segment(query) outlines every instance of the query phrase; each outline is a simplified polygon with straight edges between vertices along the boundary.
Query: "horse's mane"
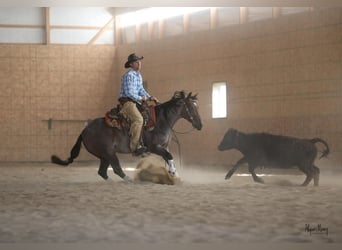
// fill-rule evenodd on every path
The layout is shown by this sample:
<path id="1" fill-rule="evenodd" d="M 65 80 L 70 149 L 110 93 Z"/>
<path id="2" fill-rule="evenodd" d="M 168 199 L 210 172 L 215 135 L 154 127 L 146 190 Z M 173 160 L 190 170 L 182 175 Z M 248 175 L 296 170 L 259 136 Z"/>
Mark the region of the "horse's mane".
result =
<path id="1" fill-rule="evenodd" d="M 182 91 L 176 91 L 170 100 L 160 104 L 155 107 L 156 109 L 156 115 L 158 116 L 162 109 L 163 111 L 164 109 L 164 115 L 165 115 L 173 108 L 174 108 L 177 102 L 182 99 L 186 99 L 186 93 L 183 89 Z M 190 98 L 194 100 L 197 100 L 197 96 L 195 95 L 193 96 L 192 97 L 190 93 Z"/>
<path id="2" fill-rule="evenodd" d="M 170 100 L 160 104 L 156 106 L 156 110 L 157 114 L 161 111 L 159 110 L 163 110 L 167 111 L 174 107 L 177 102 L 182 99 L 185 99 L 186 96 L 185 91 L 181 90 L 183 91 L 176 91 Z"/>

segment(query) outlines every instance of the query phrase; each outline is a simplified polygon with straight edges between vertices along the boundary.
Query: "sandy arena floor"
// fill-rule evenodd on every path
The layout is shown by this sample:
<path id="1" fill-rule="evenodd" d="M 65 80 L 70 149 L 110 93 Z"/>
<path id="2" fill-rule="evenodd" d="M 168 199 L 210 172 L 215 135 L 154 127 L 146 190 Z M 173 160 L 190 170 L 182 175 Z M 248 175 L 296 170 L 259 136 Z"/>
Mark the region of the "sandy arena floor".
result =
<path id="1" fill-rule="evenodd" d="M 127 184 L 109 171 L 110 180 L 105 181 L 97 175 L 97 163 L 86 164 L 77 162 L 67 168 L 48 163 L 0 164 L 0 243 L 83 243 L 106 242 L 125 243 L 129 242 L 140 243 L 194 243 L 275 242 L 342 243 L 342 183 L 340 175 L 328 173 L 321 166 L 321 181 L 319 187 L 298 187 L 304 181 L 304 175 L 280 175 L 264 176 L 265 185 L 254 183 L 250 176 L 234 176 L 228 181 L 224 181 L 225 171 L 208 171 L 185 167 L 179 170 L 182 184 L 173 186 L 148 183 L 138 184 Z M 134 171 L 127 171 L 127 175 L 133 177 Z"/>

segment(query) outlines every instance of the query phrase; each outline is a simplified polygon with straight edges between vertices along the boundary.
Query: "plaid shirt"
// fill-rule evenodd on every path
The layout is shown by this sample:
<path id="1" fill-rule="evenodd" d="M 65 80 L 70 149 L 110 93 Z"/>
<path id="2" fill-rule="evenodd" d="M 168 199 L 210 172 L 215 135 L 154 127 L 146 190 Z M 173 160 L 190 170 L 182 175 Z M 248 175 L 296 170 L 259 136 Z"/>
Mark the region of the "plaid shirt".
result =
<path id="1" fill-rule="evenodd" d="M 128 71 L 122 76 L 121 81 L 121 86 L 120 97 L 128 97 L 135 101 L 140 101 L 143 96 L 145 96 L 150 97 L 150 96 L 146 91 L 143 86 L 143 81 L 140 72 L 131 69 Z"/>

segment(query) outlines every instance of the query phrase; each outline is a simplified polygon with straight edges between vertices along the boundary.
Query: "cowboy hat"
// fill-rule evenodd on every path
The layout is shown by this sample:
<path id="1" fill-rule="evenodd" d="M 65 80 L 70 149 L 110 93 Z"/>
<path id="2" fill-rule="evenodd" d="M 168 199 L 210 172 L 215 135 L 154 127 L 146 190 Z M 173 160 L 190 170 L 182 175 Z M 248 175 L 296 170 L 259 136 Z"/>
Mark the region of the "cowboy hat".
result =
<path id="1" fill-rule="evenodd" d="M 124 66 L 126 67 L 124 68 L 129 68 L 131 63 L 136 61 L 141 60 L 145 57 L 141 56 L 142 57 L 137 56 L 134 52 L 132 55 L 131 53 L 128 57 L 127 61 Z"/>

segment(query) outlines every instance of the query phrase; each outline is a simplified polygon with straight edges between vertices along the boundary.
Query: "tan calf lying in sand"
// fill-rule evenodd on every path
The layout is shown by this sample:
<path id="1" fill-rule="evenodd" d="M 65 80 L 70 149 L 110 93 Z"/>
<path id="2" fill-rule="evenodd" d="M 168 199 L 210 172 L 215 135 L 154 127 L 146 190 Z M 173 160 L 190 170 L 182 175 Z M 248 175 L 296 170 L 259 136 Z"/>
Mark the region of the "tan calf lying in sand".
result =
<path id="1" fill-rule="evenodd" d="M 152 157 L 147 157 L 142 159 L 138 164 L 136 167 L 136 172 L 134 177 L 134 181 L 139 182 L 150 182 L 158 184 L 162 184 L 173 185 L 180 183 L 180 179 L 179 178 L 169 174 L 164 164 L 155 157 L 151 156 Z"/>

